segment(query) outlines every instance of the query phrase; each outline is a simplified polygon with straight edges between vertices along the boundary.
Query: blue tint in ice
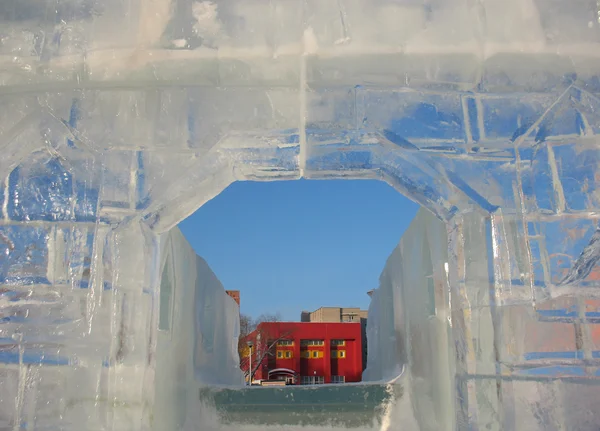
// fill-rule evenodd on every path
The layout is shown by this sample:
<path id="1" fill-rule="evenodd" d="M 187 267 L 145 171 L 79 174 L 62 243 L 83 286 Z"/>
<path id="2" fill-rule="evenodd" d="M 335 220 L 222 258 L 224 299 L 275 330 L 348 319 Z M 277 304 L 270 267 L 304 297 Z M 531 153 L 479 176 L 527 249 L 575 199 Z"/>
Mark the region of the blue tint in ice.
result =
<path id="1" fill-rule="evenodd" d="M 181 333 L 166 335 L 159 328 L 161 274 L 166 255 L 163 239 L 176 224 L 234 181 L 346 178 L 384 180 L 431 212 L 421 213 L 389 259 L 372 302 L 367 378 L 389 389 L 396 403 L 384 403 L 373 425 L 374 429 L 490 429 L 598 429 L 600 274 L 597 252 L 600 108 L 600 31 L 597 2 L 582 0 L 488 0 L 484 2 L 404 0 L 207 1 L 185 0 L 19 0 L 0 3 L 0 337 L 14 342 L 0 345 L 0 424 L 1 429 L 126 430 L 221 429 L 281 424 L 290 418 L 268 414 L 260 424 L 227 425 L 216 409 L 196 399 L 199 388 L 238 381 L 229 359 L 218 362 L 209 352 L 230 352 L 236 324 L 218 282 L 197 257 L 177 258 L 184 296 L 170 299 L 168 304 L 197 305 L 194 323 Z M 163 356 L 191 346 L 203 346 L 171 363 Z M 342 416 L 331 412 L 334 429 Z M 192 364 L 203 373 L 187 374 Z M 166 386 L 170 398 L 160 397 Z"/>

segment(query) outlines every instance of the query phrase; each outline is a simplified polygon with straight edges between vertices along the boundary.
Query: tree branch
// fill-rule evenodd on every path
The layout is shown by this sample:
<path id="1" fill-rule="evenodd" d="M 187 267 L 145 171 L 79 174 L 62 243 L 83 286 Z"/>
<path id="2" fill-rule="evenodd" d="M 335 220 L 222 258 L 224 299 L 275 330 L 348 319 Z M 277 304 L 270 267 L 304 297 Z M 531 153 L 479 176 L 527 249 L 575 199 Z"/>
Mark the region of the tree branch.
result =
<path id="1" fill-rule="evenodd" d="M 294 331 L 288 331 L 269 344 L 267 348 L 263 351 L 253 370 L 252 371 L 250 378 L 250 383 L 251 383 L 254 376 L 259 367 L 261 366 L 263 361 L 265 357 L 276 344 L 284 339 Z"/>

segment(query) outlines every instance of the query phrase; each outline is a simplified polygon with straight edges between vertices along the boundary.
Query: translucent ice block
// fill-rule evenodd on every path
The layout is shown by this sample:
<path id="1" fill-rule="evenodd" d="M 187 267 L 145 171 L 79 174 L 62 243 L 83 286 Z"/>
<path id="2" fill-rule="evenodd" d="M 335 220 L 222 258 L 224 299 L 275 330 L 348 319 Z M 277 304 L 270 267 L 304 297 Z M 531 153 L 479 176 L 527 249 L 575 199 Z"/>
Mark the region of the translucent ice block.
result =
<path id="1" fill-rule="evenodd" d="M 389 261 L 373 303 L 368 380 L 383 382 L 401 370 L 399 401 L 381 425 L 392 431 L 402 424 L 430 430 L 446 418 L 454 429 L 598 429 L 600 291 L 598 213 L 599 208 L 600 48 L 599 8 L 596 0 L 236 0 L 215 2 L 184 0 L 6 0 L 0 4 L 0 427 L 12 430 L 160 430 L 157 382 L 165 368 L 160 364 L 161 296 L 163 234 L 234 181 L 344 178 L 384 180 L 431 212 L 414 223 Z M 210 411 L 190 408 L 183 424 L 209 430 Z M 195 330 L 203 331 L 208 323 L 199 319 Z M 173 272 L 193 273 L 192 265 Z M 382 347 L 385 336 L 395 348 Z M 435 416 L 424 413 L 440 406 Z"/>

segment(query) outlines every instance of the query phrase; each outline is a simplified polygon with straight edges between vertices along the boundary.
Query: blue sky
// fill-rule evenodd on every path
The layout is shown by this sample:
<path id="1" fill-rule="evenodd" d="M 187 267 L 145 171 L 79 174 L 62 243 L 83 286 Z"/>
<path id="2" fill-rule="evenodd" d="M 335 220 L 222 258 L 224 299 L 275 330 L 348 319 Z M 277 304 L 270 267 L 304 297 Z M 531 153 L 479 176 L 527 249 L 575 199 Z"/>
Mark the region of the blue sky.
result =
<path id="1" fill-rule="evenodd" d="M 386 260 L 418 210 L 418 205 L 407 199 L 385 183 L 373 180 L 330 180 L 324 181 L 301 180 L 265 182 L 236 182 L 178 225 L 196 252 L 206 260 L 226 288 L 241 291 L 241 311 L 254 317 L 264 313 L 280 312 L 284 320 L 299 320 L 301 310 L 314 310 L 321 306 L 349 306 L 368 307 L 369 298 L 366 292 L 378 286 L 378 279 Z"/>

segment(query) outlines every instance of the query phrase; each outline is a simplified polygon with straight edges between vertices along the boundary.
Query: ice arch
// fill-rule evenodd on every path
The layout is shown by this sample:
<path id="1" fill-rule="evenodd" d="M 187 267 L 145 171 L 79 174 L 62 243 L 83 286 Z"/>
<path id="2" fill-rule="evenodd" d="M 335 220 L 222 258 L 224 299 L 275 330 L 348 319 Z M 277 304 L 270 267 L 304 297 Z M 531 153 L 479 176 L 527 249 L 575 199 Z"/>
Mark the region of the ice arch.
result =
<path id="1" fill-rule="evenodd" d="M 24 0 L 0 4 L 0 251 L 0 339 L 4 362 L 0 371 L 0 425 L 15 429 L 37 429 L 54 421 L 64 429 L 147 429 L 152 422 L 154 398 L 152 300 L 158 292 L 160 251 L 158 237 L 233 181 L 309 178 L 379 178 L 429 209 L 446 227 L 447 262 L 439 262 L 439 237 L 421 248 L 419 270 L 431 267 L 432 274 L 404 274 L 411 266 L 402 262 L 402 277 L 423 282 L 433 274 L 435 283 L 446 283 L 448 357 L 454 360 L 447 382 L 454 428 L 508 429 L 522 422 L 534 427 L 598 428 L 598 413 L 580 399 L 598 399 L 598 217 L 600 77 L 598 8 L 594 1 L 549 0 L 427 1 L 412 0 L 268 1 L 195 2 L 187 0 L 66 0 L 38 2 Z M 118 350 L 123 308 L 115 307 L 125 294 L 129 298 L 127 351 Z M 410 346 L 427 338 L 412 330 L 396 338 L 410 359 Z M 392 276 L 381 280 L 402 293 L 404 307 L 411 297 Z M 414 306 L 405 328 L 423 317 Z M 107 366 L 119 352 L 123 372 Z"/>

